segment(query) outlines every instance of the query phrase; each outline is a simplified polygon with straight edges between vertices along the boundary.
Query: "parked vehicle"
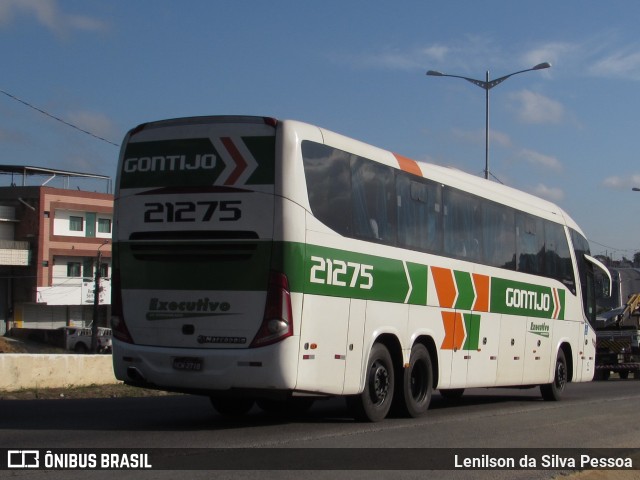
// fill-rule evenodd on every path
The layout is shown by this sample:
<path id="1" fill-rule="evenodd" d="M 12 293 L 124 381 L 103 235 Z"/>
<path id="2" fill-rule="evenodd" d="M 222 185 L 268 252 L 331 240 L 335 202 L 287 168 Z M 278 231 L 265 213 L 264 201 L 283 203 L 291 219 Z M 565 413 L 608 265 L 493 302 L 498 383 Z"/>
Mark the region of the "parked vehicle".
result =
<path id="1" fill-rule="evenodd" d="M 64 335 L 64 348 L 79 353 L 86 353 L 91 351 L 92 331 L 91 327 L 63 327 Z M 110 353 L 112 349 L 112 333 L 110 328 L 98 327 L 97 338 L 97 349 L 98 353 Z"/>
<path id="2" fill-rule="evenodd" d="M 640 293 L 629 293 L 633 292 L 640 292 L 640 271 L 633 269 L 610 269 L 612 274 L 612 290 L 610 298 L 615 302 L 610 306 L 621 305 L 598 315 L 596 323 L 596 371 L 594 379 L 599 380 L 607 380 L 612 372 L 616 373 L 623 379 L 628 378 L 631 372 L 636 379 L 640 379 Z"/>

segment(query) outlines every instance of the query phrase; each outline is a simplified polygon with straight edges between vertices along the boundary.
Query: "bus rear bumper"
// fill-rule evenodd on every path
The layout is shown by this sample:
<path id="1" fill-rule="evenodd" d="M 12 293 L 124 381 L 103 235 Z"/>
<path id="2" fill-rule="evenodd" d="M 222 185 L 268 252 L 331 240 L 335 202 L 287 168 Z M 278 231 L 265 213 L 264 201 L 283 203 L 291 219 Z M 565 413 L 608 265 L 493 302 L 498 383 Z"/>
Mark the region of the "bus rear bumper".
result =
<path id="1" fill-rule="evenodd" d="M 298 337 L 289 337 L 283 341 L 266 347 L 247 349 L 192 349 L 144 346 L 129 344 L 113 338 L 113 356 L 114 372 L 117 379 L 132 385 L 163 390 L 204 394 L 230 393 L 235 390 L 291 391 L 295 389 L 297 373 Z"/>

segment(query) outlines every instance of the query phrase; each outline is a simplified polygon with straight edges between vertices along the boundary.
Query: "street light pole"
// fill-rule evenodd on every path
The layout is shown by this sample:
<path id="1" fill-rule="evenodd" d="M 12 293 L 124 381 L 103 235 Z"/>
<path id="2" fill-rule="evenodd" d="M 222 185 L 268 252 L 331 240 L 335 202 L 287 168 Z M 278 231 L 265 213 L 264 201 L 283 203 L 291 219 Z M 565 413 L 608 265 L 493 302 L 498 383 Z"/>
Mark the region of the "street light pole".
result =
<path id="1" fill-rule="evenodd" d="M 98 323 L 100 298 L 100 288 L 101 274 L 100 270 L 101 258 L 101 253 L 100 249 L 109 243 L 108 239 L 99 247 L 97 253 L 95 277 L 94 290 L 93 318 L 91 340 L 91 353 L 98 353 Z"/>
<path id="2" fill-rule="evenodd" d="M 545 62 L 537 65 L 531 68 L 511 73 L 493 80 L 489 80 L 489 70 L 486 71 L 486 76 L 484 81 L 457 75 L 445 74 L 438 71 L 430 70 L 426 72 L 426 75 L 431 76 L 447 77 L 460 78 L 470 82 L 479 87 L 485 90 L 485 161 L 484 178 L 488 180 L 489 172 L 489 90 L 503 82 L 510 77 L 518 74 L 536 70 L 546 69 L 551 67 L 551 63 Z"/>

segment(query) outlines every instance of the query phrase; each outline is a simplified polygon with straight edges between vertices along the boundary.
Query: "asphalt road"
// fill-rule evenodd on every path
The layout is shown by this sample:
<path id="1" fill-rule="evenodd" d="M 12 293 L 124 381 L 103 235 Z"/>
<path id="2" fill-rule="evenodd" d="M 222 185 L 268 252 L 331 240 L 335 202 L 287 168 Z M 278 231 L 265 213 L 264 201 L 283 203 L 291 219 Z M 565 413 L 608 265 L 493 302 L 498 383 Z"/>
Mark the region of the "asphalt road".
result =
<path id="1" fill-rule="evenodd" d="M 388 449 L 481 448 L 545 449 L 563 454 L 565 448 L 640 448 L 640 381 L 614 379 L 609 381 L 569 385 L 562 402 L 542 402 L 538 389 L 480 389 L 468 390 L 460 402 L 448 403 L 435 392 L 428 415 L 420 419 L 391 418 L 376 424 L 355 423 L 348 415 L 344 402 L 338 399 L 319 401 L 306 415 L 297 417 L 279 417 L 266 414 L 257 408 L 241 420 L 229 420 L 215 413 L 206 398 L 186 395 L 157 397 L 73 400 L 0 400 L 0 448 L 28 448 L 52 449 L 67 448 L 93 448 L 99 451 L 116 448 L 196 448 L 209 449 L 230 448 L 247 449 L 248 461 L 269 463 L 269 455 L 287 460 L 283 449 L 320 448 L 318 456 L 328 469 L 344 466 L 344 460 L 326 449 L 335 448 L 360 456 L 369 453 L 372 470 L 337 471 L 333 470 L 279 471 L 190 471 L 185 478 L 315 478 L 492 478 L 552 478 L 558 471 L 387 471 L 382 466 L 386 458 L 398 462 L 398 452 Z M 0 471 L 0 477 L 21 478 L 113 478 L 113 472 L 103 471 L 85 472 Z M 118 472 L 118 478 L 177 478 L 177 471 Z M 290 464 L 300 465 L 305 459 L 303 451 L 291 450 Z M 179 459 L 184 462 L 207 459 L 192 451 L 193 456 Z M 433 450 L 415 450 L 414 454 L 433 455 Z M 172 450 L 166 450 L 168 458 L 177 453 Z M 450 451 L 437 450 L 443 455 L 453 455 Z M 375 449 L 368 452 L 345 449 Z"/>

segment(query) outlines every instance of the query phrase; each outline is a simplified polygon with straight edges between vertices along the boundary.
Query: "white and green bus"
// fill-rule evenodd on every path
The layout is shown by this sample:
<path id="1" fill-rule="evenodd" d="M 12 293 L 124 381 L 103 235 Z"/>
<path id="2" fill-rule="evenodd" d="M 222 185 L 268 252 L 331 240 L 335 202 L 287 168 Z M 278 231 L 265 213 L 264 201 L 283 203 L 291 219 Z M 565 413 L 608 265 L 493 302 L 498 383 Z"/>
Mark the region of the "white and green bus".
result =
<path id="1" fill-rule="evenodd" d="M 594 265 L 585 236 L 571 218 L 557 206 L 517 190 L 451 169 L 418 162 L 305 123 L 261 117 L 216 116 L 186 118 L 146 123 L 130 131 L 124 141 L 119 162 L 115 206 L 113 257 L 113 358 L 116 377 L 131 385 L 207 395 L 220 413 L 234 415 L 248 412 L 256 402 L 265 410 L 307 408 L 315 398 L 344 395 L 356 418 L 373 421 L 383 420 L 391 408 L 415 418 L 427 412 L 433 389 L 450 398 L 461 396 L 465 388 L 540 386 L 543 399 L 559 400 L 567 382 L 591 381 L 594 373 L 595 337 L 591 322 L 595 320 Z"/>

